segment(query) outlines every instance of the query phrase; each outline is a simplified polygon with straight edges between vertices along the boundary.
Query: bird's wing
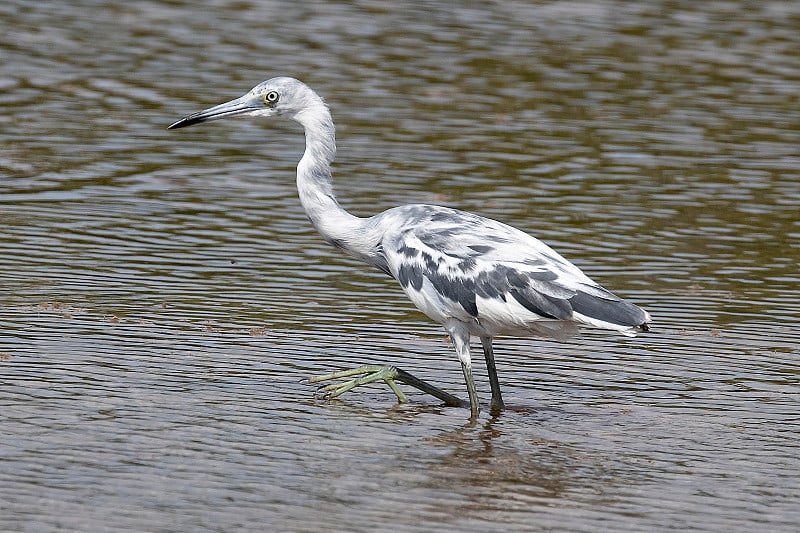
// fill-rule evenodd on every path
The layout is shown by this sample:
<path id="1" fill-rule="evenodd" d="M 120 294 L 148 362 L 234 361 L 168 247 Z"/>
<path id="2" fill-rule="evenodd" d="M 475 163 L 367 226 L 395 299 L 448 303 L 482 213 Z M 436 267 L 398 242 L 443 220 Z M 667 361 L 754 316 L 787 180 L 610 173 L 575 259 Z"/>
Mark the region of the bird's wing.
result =
<path id="1" fill-rule="evenodd" d="M 440 320 L 450 317 L 492 325 L 492 330 L 503 331 L 523 330 L 535 322 L 545 320 L 568 320 L 626 332 L 650 319 L 642 309 L 622 300 L 593 281 L 575 266 L 545 244 L 529 235 L 505 224 L 469 213 L 440 207 L 419 205 L 402 207 L 385 213 L 391 224 L 382 241 L 383 254 L 391 272 L 399 281 L 416 305 L 433 319 Z"/>

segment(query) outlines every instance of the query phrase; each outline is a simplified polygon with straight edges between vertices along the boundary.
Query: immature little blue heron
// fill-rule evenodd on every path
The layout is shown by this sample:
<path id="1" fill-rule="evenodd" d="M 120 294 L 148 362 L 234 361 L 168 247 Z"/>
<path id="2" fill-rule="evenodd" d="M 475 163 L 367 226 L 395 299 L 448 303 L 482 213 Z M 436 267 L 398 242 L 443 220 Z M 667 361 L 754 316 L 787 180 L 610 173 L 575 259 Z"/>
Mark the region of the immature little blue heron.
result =
<path id="1" fill-rule="evenodd" d="M 307 146 L 297 168 L 297 184 L 300 200 L 312 224 L 326 241 L 395 278 L 413 303 L 430 318 L 442 324 L 453 342 L 466 382 L 472 419 L 478 415 L 479 405 L 471 370 L 470 339 L 473 334 L 481 340 L 492 392 L 491 405 L 493 411 L 503 407 L 491 341 L 498 334 L 563 338 L 575 332 L 579 324 L 635 335 L 636 328 L 648 331 L 649 313 L 607 291 L 545 244 L 530 235 L 495 220 L 440 206 L 416 204 L 396 207 L 369 218 L 359 218 L 345 211 L 335 199 L 331 181 L 331 165 L 336 152 L 334 126 L 328 107 L 314 91 L 298 80 L 280 76 L 260 83 L 242 97 L 185 117 L 169 126 L 169 130 L 223 118 L 243 115 L 260 117 L 283 116 L 298 122 L 304 128 Z M 461 400 L 392 366 L 366 366 L 311 379 L 316 382 L 331 379 L 354 378 L 325 387 L 328 397 L 335 397 L 359 385 L 380 380 L 386 381 L 402 403 L 407 399 L 394 380 L 410 384 L 452 405 L 465 405 Z"/>

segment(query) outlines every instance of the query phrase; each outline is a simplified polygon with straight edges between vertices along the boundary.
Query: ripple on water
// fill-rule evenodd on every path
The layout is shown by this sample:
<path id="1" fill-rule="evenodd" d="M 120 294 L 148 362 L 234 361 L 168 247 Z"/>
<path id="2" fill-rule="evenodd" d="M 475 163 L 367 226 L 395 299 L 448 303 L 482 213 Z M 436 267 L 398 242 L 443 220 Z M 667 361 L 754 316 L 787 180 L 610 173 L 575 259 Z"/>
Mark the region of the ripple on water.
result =
<path id="1" fill-rule="evenodd" d="M 274 530 L 431 529 L 506 531 L 532 527 L 576 531 L 690 529 L 709 531 L 794 530 L 800 521 L 798 481 L 798 259 L 797 5 L 772 1 L 742 9 L 738 3 L 536 4 L 522 2 L 462 7 L 433 3 L 412 11 L 379 1 L 363 4 L 279 2 L 236 5 L 212 0 L 199 11 L 176 3 L 10 3 L 0 5 L 3 56 L 0 179 L 0 447 L 0 530 L 78 529 Z M 302 134 L 291 124 L 241 121 L 178 132 L 164 130 L 177 117 L 236 96 L 268 75 L 293 74 L 320 91 L 334 111 L 340 152 L 335 169 L 341 203 L 362 217 L 401 203 L 430 201 L 475 211 L 525 229 L 545 240 L 605 285 L 653 313 L 653 332 L 629 339 L 591 331 L 569 342 L 498 338 L 496 350 L 507 410 L 467 425 L 464 413 L 410 391 L 411 404 L 398 406 L 387 388 L 373 385 L 335 402 L 320 402 L 305 377 L 368 362 L 398 364 L 454 393 L 465 395 L 459 366 L 441 329 L 415 311 L 394 282 L 331 249 L 314 234 L 296 199 L 292 172 L 302 150 Z M 479 354 L 474 373 L 484 401 L 489 387 Z"/>

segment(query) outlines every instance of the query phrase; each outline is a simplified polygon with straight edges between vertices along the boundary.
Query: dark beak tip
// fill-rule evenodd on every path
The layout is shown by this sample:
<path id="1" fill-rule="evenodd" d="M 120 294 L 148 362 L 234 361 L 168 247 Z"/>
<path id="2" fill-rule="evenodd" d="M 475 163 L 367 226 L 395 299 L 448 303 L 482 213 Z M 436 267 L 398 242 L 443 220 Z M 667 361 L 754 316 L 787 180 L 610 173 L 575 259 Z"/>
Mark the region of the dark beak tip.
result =
<path id="1" fill-rule="evenodd" d="M 186 119 L 187 118 L 183 118 L 169 125 L 166 129 L 169 130 L 177 129 L 190 125 Z"/>

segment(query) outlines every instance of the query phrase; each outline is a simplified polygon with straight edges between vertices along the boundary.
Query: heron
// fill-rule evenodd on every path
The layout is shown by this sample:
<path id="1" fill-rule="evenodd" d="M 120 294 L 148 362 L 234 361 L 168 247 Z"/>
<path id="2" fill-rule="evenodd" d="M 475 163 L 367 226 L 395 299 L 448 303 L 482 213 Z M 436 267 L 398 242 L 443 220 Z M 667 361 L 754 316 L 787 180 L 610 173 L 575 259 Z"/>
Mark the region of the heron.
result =
<path id="1" fill-rule="evenodd" d="M 301 124 L 305 135 L 305 150 L 297 166 L 296 184 L 301 203 L 312 225 L 328 243 L 394 278 L 416 307 L 434 321 L 440 323 L 449 336 L 461 366 L 467 390 L 469 404 L 393 365 L 368 365 L 312 378 L 311 382 L 329 381 L 322 388 L 326 397 L 334 398 L 362 384 L 383 381 L 391 387 L 401 404 L 408 400 L 395 381 L 413 386 L 442 400 L 446 405 L 469 406 L 471 420 L 481 411 L 472 372 L 471 337 L 480 338 L 491 390 L 490 409 L 495 413 L 504 407 L 493 351 L 493 339 L 499 335 L 563 338 L 574 335 L 580 326 L 599 328 L 634 337 L 637 331 L 648 331 L 651 318 L 645 310 L 603 288 L 549 246 L 525 232 L 496 220 L 448 207 L 423 204 L 402 205 L 363 219 L 350 213 L 339 204 L 332 186 L 332 163 L 336 154 L 335 129 L 329 107 L 317 93 L 299 80 L 288 77 L 276 77 L 260 83 L 240 97 L 179 119 L 167 128 L 175 129 L 229 117 L 284 117 Z"/>

